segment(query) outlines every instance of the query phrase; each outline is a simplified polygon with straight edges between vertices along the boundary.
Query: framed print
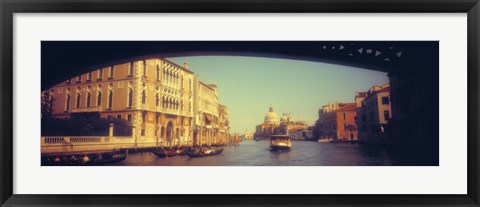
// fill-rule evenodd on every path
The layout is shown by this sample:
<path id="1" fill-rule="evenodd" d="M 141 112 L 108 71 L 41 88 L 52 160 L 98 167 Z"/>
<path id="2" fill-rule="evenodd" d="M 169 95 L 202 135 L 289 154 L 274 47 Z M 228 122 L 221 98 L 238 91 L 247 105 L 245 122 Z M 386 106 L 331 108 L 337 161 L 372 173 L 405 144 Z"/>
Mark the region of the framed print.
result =
<path id="1" fill-rule="evenodd" d="M 1 202 L 5 206 L 93 205 L 97 206 L 136 205 L 169 206 L 264 206 L 283 205 L 292 206 L 419 205 L 478 206 L 478 48 L 478 1 L 439 1 L 402 2 L 343 1 L 337 2 L 315 1 L 310 2 L 268 1 L 247 2 L 191 1 L 178 2 L 158 1 L 139 2 L 118 1 L 65 2 L 59 1 L 1 2 L 2 14 L 2 100 Z"/>

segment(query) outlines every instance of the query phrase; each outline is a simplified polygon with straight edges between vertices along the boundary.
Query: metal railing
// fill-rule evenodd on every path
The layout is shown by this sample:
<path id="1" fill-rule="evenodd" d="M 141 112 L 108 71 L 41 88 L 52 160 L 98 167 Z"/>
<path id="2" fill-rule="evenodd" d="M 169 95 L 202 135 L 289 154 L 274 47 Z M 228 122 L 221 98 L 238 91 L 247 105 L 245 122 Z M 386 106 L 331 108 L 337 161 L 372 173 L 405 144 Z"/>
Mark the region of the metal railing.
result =
<path id="1" fill-rule="evenodd" d="M 41 137 L 41 145 L 43 146 L 56 145 L 64 145 L 85 144 L 106 144 L 129 143 L 135 143 L 135 141 L 134 137 L 118 137 L 98 136 L 47 136 L 45 137 Z"/>
<path id="2" fill-rule="evenodd" d="M 42 137 L 42 145 L 47 144 L 63 144 L 65 141 L 64 137 Z"/>

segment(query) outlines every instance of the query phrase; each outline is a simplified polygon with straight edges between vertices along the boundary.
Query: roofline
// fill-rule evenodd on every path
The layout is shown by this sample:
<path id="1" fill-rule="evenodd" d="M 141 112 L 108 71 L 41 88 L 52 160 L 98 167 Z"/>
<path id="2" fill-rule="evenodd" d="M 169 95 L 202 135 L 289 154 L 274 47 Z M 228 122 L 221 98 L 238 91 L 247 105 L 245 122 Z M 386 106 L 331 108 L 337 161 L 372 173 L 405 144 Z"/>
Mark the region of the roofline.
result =
<path id="1" fill-rule="evenodd" d="M 210 89 L 215 91 L 216 89 L 211 88 L 209 85 L 201 81 L 198 82 L 204 85 L 204 86 Z"/>
<path id="2" fill-rule="evenodd" d="M 109 61 L 99 64 L 83 67 L 84 69 L 88 69 L 89 71 L 84 73 L 84 74 L 100 69 L 107 68 L 112 66 L 125 64 L 142 60 L 160 59 L 161 60 L 167 62 L 180 68 L 183 70 L 192 74 L 196 74 L 194 72 L 164 58 L 157 56 L 150 56 L 146 55 L 148 56 L 140 56 L 120 59 Z M 74 76 L 75 77 L 70 77 L 72 78 L 76 77 Z"/>
<path id="3" fill-rule="evenodd" d="M 377 94 L 385 93 L 389 93 L 388 97 L 389 95 L 390 97 L 390 91 L 376 91 L 372 93 L 368 96 L 364 98 L 366 99 L 363 100 L 367 100 L 368 98 L 368 100 L 372 97 L 379 95 Z"/>
<path id="4" fill-rule="evenodd" d="M 158 59 L 164 60 L 164 61 L 176 66 L 186 71 L 187 72 L 192 73 L 190 74 L 195 74 L 194 72 L 189 70 L 189 69 L 184 68 L 184 67 L 177 64 L 164 58 L 160 58 Z"/>

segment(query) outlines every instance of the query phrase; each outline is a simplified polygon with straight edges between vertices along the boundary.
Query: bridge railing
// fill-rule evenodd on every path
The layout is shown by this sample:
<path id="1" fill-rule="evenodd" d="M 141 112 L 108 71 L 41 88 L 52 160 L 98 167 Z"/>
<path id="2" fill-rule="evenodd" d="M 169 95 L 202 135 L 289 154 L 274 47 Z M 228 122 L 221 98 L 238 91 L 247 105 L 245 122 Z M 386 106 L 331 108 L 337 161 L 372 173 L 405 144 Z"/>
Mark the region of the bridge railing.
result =
<path id="1" fill-rule="evenodd" d="M 42 137 L 41 139 L 41 143 L 42 145 L 57 144 L 63 144 L 65 141 L 65 137 L 61 137 L 58 136 L 54 137 Z"/>
<path id="2" fill-rule="evenodd" d="M 54 145 L 61 145 L 84 144 L 107 144 L 128 143 L 135 143 L 135 139 L 132 137 L 128 137 L 122 136 L 118 137 L 98 136 L 44 136 L 46 137 L 41 137 L 41 145 L 43 146 Z"/>
<path id="3" fill-rule="evenodd" d="M 114 137 L 104 136 L 46 136 L 41 138 L 41 150 L 42 154 L 55 154 L 82 153 L 104 151 L 111 151 L 117 149 L 129 149 L 148 148 L 160 146 L 166 146 L 166 144 L 152 138 L 142 138 L 138 137 L 137 140 L 133 137 L 121 136 Z"/>

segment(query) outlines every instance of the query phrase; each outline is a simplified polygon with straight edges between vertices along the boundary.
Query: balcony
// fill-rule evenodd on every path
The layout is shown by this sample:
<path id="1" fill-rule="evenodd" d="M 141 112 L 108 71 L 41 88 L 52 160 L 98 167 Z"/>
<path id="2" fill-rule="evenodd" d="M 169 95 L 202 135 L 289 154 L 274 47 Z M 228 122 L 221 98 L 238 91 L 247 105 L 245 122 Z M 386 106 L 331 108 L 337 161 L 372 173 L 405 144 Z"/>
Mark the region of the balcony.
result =
<path id="1" fill-rule="evenodd" d="M 188 112 L 184 111 L 182 112 L 178 109 L 172 109 L 159 107 L 155 107 L 155 111 L 158 112 L 166 114 L 176 115 L 181 116 L 193 117 L 193 113 Z"/>
<path id="2" fill-rule="evenodd" d="M 73 108 L 71 109 L 71 113 L 77 113 L 94 112 L 100 112 L 102 111 L 102 107 L 100 106 L 96 106 L 98 107 L 87 107 L 77 108 Z"/>
<path id="3" fill-rule="evenodd" d="M 172 109 L 168 108 L 164 108 L 163 110 L 162 108 L 162 112 L 167 114 L 178 115 L 179 115 L 179 110 Z"/>

